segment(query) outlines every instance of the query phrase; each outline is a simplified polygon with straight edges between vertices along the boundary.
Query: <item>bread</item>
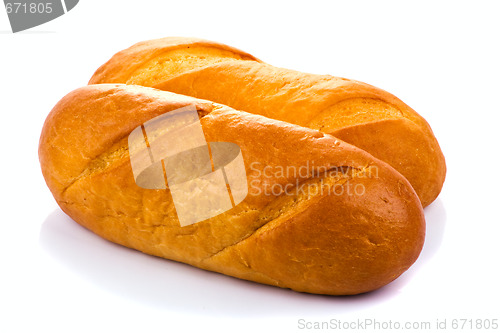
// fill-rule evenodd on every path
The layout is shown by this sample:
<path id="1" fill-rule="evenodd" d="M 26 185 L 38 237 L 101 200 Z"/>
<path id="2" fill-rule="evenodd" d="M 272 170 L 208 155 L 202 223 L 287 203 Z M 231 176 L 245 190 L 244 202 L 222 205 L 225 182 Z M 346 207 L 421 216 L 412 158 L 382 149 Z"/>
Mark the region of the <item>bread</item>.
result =
<path id="1" fill-rule="evenodd" d="M 318 131 L 240 111 L 216 103 L 144 87 L 130 85 L 102 84 L 83 87 L 70 93 L 57 103 L 45 121 L 39 144 L 39 158 L 45 180 L 61 209 L 78 223 L 108 240 L 153 255 L 186 263 L 201 268 L 248 280 L 303 292 L 334 295 L 349 295 L 371 291 L 387 284 L 399 276 L 417 259 L 424 242 L 425 224 L 422 207 L 416 194 L 407 180 L 390 166 L 360 149 Z M 188 105 L 196 107 L 206 140 L 210 142 L 232 142 L 239 146 L 244 160 L 249 193 L 241 203 L 219 215 L 184 227 L 180 226 L 169 189 L 146 189 L 138 186 L 134 180 L 127 141 L 130 133 L 150 119 Z M 307 165 L 307 172 L 271 172 L 279 170 L 296 170 Z M 288 191 L 264 192 L 270 188 L 285 189 L 289 184 Z"/>
<path id="2" fill-rule="evenodd" d="M 313 75 L 275 67 L 264 63 L 246 53 L 222 44 L 195 39 L 165 38 L 139 43 L 118 53 L 98 69 L 89 83 L 122 83 L 143 85 L 210 100 L 238 109 L 322 131 L 332 135 L 365 150 L 374 156 L 390 164 L 408 179 L 417 193 L 424 207 L 430 204 L 440 193 L 446 174 L 445 159 L 428 123 L 412 109 L 390 93 L 361 82 L 325 75 Z"/>

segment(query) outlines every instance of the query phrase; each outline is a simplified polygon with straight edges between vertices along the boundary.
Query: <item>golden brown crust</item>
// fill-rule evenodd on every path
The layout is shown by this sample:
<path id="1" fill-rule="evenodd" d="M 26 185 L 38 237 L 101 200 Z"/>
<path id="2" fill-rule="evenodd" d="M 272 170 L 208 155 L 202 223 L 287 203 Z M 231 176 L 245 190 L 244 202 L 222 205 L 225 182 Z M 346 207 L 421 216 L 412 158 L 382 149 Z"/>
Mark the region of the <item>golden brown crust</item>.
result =
<path id="1" fill-rule="evenodd" d="M 120 72 L 119 80 L 111 81 L 95 74 L 91 83 L 121 82 L 138 84 L 211 100 L 239 109 L 323 131 L 336 136 L 365 150 L 390 164 L 410 181 L 424 206 L 430 204 L 440 192 L 445 178 L 446 168 L 444 157 L 430 127 L 422 117 L 396 97 L 385 91 L 361 82 L 325 75 L 315 75 L 279 68 L 249 59 L 239 60 L 233 57 L 216 56 L 201 62 L 196 56 L 184 59 L 184 65 L 165 67 L 150 61 L 155 58 L 156 46 L 163 45 L 163 59 L 180 55 L 168 51 L 172 43 L 170 39 L 154 40 L 155 47 L 132 47 L 115 55 L 109 62 L 100 68 L 110 75 L 117 75 L 117 64 L 124 65 L 128 63 L 129 54 L 149 60 L 149 66 L 134 66 L 134 74 Z M 215 43 L 204 46 L 205 50 L 224 50 L 227 46 Z M 189 45 L 190 41 L 186 39 L 184 45 Z M 363 132 L 366 127 L 372 131 Z"/>
<path id="2" fill-rule="evenodd" d="M 197 38 L 175 37 L 168 37 L 159 39 L 145 41 L 137 43 L 129 48 L 118 53 L 95 72 L 88 84 L 103 83 L 123 83 L 150 86 L 155 82 L 165 80 L 175 73 L 222 61 L 237 60 L 247 60 L 260 61 L 248 53 L 229 46 Z"/>
<path id="3" fill-rule="evenodd" d="M 425 225 L 421 204 L 408 181 L 388 165 L 357 148 L 317 131 L 238 111 L 210 102 L 142 87 L 122 85 L 91 85 L 74 91 L 62 99 L 54 108 L 46 120 L 40 140 L 39 153 L 42 171 L 48 185 L 61 208 L 76 221 L 106 239 L 151 254 L 245 279 L 306 292 L 339 295 L 366 292 L 387 284 L 406 270 L 416 259 L 423 245 Z M 132 173 L 126 137 L 134 128 L 159 115 L 193 103 L 202 117 L 201 122 L 207 141 L 224 141 L 239 144 L 244 158 L 250 193 L 242 203 L 221 215 L 184 227 L 180 227 L 169 190 L 149 190 L 137 187 Z M 301 174 L 280 175 L 262 172 L 264 167 L 300 167 L 307 162 L 321 170 L 343 170 L 339 173 Z M 271 185 L 299 184 L 297 192 L 265 195 L 263 191 Z M 347 195 L 347 187 L 357 185 L 366 189 L 362 195 Z M 337 192 L 317 190 L 330 188 L 337 184 Z"/>
<path id="4" fill-rule="evenodd" d="M 424 206 L 430 204 L 439 194 L 445 178 L 445 162 L 439 146 L 428 124 L 415 112 L 398 99 L 385 91 L 363 83 L 329 76 L 312 75 L 275 67 L 261 63 L 245 61 L 235 61 L 221 63 L 186 72 L 154 86 L 160 89 L 211 100 L 242 110 L 248 110 L 269 117 L 320 130 L 336 136 L 367 151 L 376 157 L 385 161 L 402 173 L 410 182 L 419 196 Z M 374 129 L 376 133 L 362 131 L 366 128 Z"/>

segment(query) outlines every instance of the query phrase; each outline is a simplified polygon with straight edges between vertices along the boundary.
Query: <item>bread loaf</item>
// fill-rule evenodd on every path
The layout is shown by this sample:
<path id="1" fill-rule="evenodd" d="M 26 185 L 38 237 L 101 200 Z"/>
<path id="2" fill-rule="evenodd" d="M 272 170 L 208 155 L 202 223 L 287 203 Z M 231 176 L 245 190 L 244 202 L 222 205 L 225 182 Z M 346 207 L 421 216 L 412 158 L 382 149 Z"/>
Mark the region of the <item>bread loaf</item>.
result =
<path id="1" fill-rule="evenodd" d="M 108 240 L 149 254 L 186 263 L 201 268 L 248 280 L 304 292 L 335 295 L 358 294 L 379 288 L 398 277 L 417 259 L 424 241 L 425 225 L 422 207 L 415 192 L 407 180 L 387 164 L 359 149 L 322 132 L 244 112 L 211 102 L 140 86 L 112 84 L 101 84 L 80 88 L 65 96 L 53 109 L 47 118 L 40 137 L 39 156 L 45 180 L 61 209 L 80 224 Z M 179 223 L 169 188 L 149 189 L 138 186 L 131 166 L 128 139 L 132 131 L 151 119 L 186 106 L 196 107 L 207 142 L 230 142 L 239 145 L 245 166 L 248 194 L 241 203 L 217 216 L 182 227 Z"/>
<path id="2" fill-rule="evenodd" d="M 365 150 L 374 156 L 390 164 L 408 179 L 417 193 L 424 207 L 431 203 L 440 193 L 445 177 L 446 169 L 444 157 L 429 125 L 422 117 L 399 99 L 385 91 L 361 82 L 325 75 L 313 75 L 275 67 L 264 63 L 246 53 L 222 44 L 190 38 L 165 38 L 139 43 L 114 55 L 110 60 L 98 69 L 89 83 L 122 83 L 143 85 L 210 100 L 238 109 L 322 131 L 332 135 Z"/>

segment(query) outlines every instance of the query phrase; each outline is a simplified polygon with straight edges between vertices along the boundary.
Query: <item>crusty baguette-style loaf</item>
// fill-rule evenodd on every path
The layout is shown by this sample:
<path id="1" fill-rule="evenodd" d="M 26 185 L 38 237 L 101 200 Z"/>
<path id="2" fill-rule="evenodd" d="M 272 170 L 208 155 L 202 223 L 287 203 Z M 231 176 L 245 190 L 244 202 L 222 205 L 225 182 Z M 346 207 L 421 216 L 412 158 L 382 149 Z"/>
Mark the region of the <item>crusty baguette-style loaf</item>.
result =
<path id="1" fill-rule="evenodd" d="M 139 43 L 114 55 L 108 62 L 99 68 L 91 79 L 89 83 L 122 83 L 143 85 L 210 100 L 241 110 L 319 130 L 332 135 L 367 151 L 374 156 L 388 163 L 405 176 L 415 189 L 424 207 L 430 204 L 440 193 L 445 177 L 446 169 L 444 157 L 429 125 L 422 117 L 400 100 L 386 91 L 361 82 L 325 75 L 313 75 L 276 67 L 261 62 L 246 53 L 222 44 L 196 39 L 164 38 Z"/>
<path id="2" fill-rule="evenodd" d="M 54 108 L 47 118 L 40 137 L 39 156 L 44 177 L 58 204 L 75 221 L 108 240 L 153 255 L 187 263 L 194 266 L 244 279 L 305 292 L 336 295 L 357 294 L 376 289 L 397 278 L 417 259 L 424 241 L 425 225 L 422 207 L 415 192 L 407 180 L 387 164 L 359 149 L 318 131 L 244 112 L 211 102 L 149 88 L 131 85 L 103 84 L 84 87 L 67 94 Z M 188 105 L 195 105 L 207 142 L 233 142 L 241 148 L 250 192 L 239 205 L 215 217 L 183 227 L 179 223 L 169 189 L 144 189 L 135 184 L 127 142 L 130 132 L 150 119 Z M 311 166 L 305 172 L 275 173 L 263 170 L 296 170 L 305 165 Z M 266 192 L 267 188 L 284 188 L 288 184 L 294 185 L 294 190 Z"/>

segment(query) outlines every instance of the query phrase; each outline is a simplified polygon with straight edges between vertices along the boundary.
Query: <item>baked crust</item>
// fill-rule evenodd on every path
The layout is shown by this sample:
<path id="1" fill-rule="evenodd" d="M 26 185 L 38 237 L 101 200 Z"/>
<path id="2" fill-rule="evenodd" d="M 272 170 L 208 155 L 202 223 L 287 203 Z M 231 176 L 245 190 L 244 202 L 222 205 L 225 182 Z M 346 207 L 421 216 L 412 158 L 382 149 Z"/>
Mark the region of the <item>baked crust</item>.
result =
<path id="1" fill-rule="evenodd" d="M 106 83 L 113 82 L 144 85 L 221 103 L 231 107 L 318 130 L 330 134 L 367 151 L 374 156 L 388 163 L 405 176 L 415 189 L 424 207 L 436 199 L 442 188 L 446 173 L 445 159 L 430 126 L 421 116 L 400 100 L 386 91 L 361 82 L 327 75 L 314 75 L 276 67 L 264 63 L 241 51 L 222 44 L 186 38 L 165 38 L 139 43 L 115 55 L 97 71 L 89 83 Z"/>
<path id="2" fill-rule="evenodd" d="M 215 103 L 139 86 L 110 84 L 86 86 L 71 92 L 56 105 L 47 118 L 40 137 L 39 156 L 45 180 L 61 209 L 81 225 L 110 241 L 153 255 L 190 264 L 194 266 L 244 279 L 310 293 L 337 295 L 358 294 L 376 289 L 399 277 L 417 258 L 424 243 L 425 225 L 422 207 L 415 192 L 407 180 L 391 167 L 362 150 L 318 131 L 240 111 Z M 238 144 L 244 157 L 248 183 L 253 187 L 242 203 L 220 215 L 185 227 L 179 225 L 169 190 L 143 189 L 135 184 L 128 152 L 127 137 L 133 129 L 151 118 L 187 105 L 196 105 L 207 142 L 225 141 Z M 261 173 L 265 167 L 300 167 L 307 162 L 323 170 L 342 170 L 336 173 L 303 174 L 281 175 Z M 336 184 L 345 189 L 349 186 L 362 185 L 365 191 L 362 195 L 349 195 L 345 192 L 312 191 L 313 187 L 324 189 Z M 301 192 L 264 195 L 265 186 L 281 185 L 297 184 Z"/>

